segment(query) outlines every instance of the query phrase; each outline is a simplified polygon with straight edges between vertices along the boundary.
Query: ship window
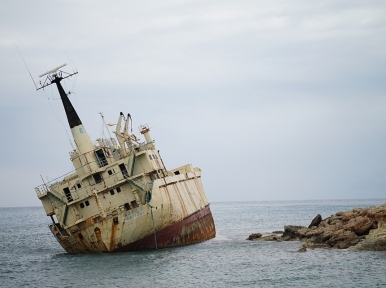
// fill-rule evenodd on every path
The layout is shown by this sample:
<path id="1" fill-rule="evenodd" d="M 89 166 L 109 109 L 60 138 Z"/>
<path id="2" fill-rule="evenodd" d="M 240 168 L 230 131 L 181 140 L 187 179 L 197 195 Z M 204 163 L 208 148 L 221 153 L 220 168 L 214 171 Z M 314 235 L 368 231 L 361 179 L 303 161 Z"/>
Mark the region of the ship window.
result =
<path id="1" fill-rule="evenodd" d="M 128 173 L 124 164 L 123 163 L 119 165 L 119 167 L 124 177 L 127 177 L 128 175 Z"/>
<path id="2" fill-rule="evenodd" d="M 149 155 L 149 158 L 152 159 L 152 155 Z"/>
<path id="3" fill-rule="evenodd" d="M 124 207 L 126 210 L 130 210 L 130 207 L 129 203 L 125 203 L 124 206 Z"/>
<path id="4" fill-rule="evenodd" d="M 174 174 L 176 175 L 180 175 L 180 172 L 179 171 L 175 171 Z"/>
<path id="5" fill-rule="evenodd" d="M 72 202 L 73 200 L 71 193 L 68 187 L 64 188 L 63 190 L 68 201 L 68 202 Z"/>
<path id="6" fill-rule="evenodd" d="M 90 205 L 89 201 L 85 201 L 85 205 L 88 206 Z"/>
<path id="7" fill-rule="evenodd" d="M 119 187 L 117 187 L 116 190 L 118 193 L 121 192 L 121 188 Z"/>
<path id="8" fill-rule="evenodd" d="M 159 179 L 159 178 L 156 171 L 152 171 L 150 174 L 151 181 L 152 179 L 153 181 L 157 179 Z"/>
<path id="9" fill-rule="evenodd" d="M 79 188 L 81 188 L 81 184 L 78 183 L 77 186 Z"/>
<path id="10" fill-rule="evenodd" d="M 137 208 L 138 206 L 137 202 L 134 200 L 130 202 L 133 207 L 133 208 Z"/>
<path id="11" fill-rule="evenodd" d="M 110 194 L 113 195 L 115 194 L 114 190 L 110 190 Z"/>
<path id="12" fill-rule="evenodd" d="M 111 175 L 112 175 L 112 171 L 110 170 L 108 170 L 108 174 Z"/>
<path id="13" fill-rule="evenodd" d="M 80 207 L 82 208 L 86 207 L 84 205 L 84 203 L 80 203 Z"/>
<path id="14" fill-rule="evenodd" d="M 92 175 L 95 181 L 95 183 L 99 183 L 103 181 L 102 180 L 100 173 L 97 173 Z"/>
<path id="15" fill-rule="evenodd" d="M 95 153 L 99 166 L 102 167 L 108 165 L 108 163 L 105 155 L 102 149 L 98 149 L 100 150 L 95 151 Z"/>

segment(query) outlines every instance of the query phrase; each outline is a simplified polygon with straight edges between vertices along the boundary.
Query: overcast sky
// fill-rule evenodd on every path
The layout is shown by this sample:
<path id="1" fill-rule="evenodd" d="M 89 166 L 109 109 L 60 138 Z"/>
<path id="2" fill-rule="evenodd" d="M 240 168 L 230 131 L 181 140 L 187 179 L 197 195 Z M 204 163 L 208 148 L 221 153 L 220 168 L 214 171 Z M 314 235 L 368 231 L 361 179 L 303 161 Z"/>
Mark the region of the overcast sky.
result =
<path id="1" fill-rule="evenodd" d="M 2 157 L 0 163 L 0 206 L 40 206 L 33 188 L 42 183 L 40 175 L 47 179 L 53 179 L 73 169 L 68 153 L 71 149 L 68 124 L 55 86 L 38 93 L 17 50 L 16 44 L 36 82 L 39 74 L 67 62 L 66 72 L 79 71 L 78 76 L 64 82 L 67 91 L 73 92 L 71 99 L 92 139 L 101 138 L 101 121 L 99 112 L 103 112 L 107 122 L 116 123 L 120 111 L 132 114 L 136 135 L 139 125 L 147 123 L 167 168 L 171 169 L 189 163 L 202 169 L 202 178 L 209 201 L 248 201 L 371 198 L 386 198 L 386 1 L 226 1 L 94 1 L 3 1 L 0 13 L 0 124 Z"/>

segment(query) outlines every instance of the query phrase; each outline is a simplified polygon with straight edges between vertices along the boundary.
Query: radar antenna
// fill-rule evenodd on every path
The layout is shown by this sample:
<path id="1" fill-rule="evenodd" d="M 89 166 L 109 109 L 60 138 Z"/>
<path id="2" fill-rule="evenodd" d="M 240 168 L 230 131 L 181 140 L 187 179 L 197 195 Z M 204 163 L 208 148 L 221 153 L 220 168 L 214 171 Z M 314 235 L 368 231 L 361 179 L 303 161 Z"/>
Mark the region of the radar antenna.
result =
<path id="1" fill-rule="evenodd" d="M 47 76 L 43 84 L 40 80 L 40 86 L 37 90 L 43 89 L 48 86 L 55 83 L 57 87 L 64 107 L 69 124 L 70 128 L 72 128 L 82 124 L 82 123 L 79 117 L 63 88 L 60 82 L 64 79 L 69 77 L 78 73 L 77 71 L 71 74 L 60 70 L 59 69 L 67 65 L 63 64 L 59 66 L 44 73 L 39 76 L 40 77 Z"/>
<path id="2" fill-rule="evenodd" d="M 61 65 L 44 73 L 38 76 L 41 77 L 46 76 L 46 78 L 43 82 L 43 84 L 40 80 L 40 87 L 35 90 L 38 90 L 43 89 L 48 86 L 54 83 L 58 83 L 62 80 L 72 76 L 78 73 L 77 71 L 71 74 L 58 69 L 62 68 L 68 64 L 65 63 Z"/>

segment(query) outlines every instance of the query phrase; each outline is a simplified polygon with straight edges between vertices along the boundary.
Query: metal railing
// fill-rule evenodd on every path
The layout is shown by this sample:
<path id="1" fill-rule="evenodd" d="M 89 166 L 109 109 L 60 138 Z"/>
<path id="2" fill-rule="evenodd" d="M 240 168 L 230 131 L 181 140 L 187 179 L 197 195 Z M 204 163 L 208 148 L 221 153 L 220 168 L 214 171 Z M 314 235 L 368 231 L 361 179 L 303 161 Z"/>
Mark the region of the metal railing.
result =
<path id="1" fill-rule="evenodd" d="M 78 176 L 77 170 L 82 169 L 86 166 L 92 163 L 96 162 L 98 165 L 101 164 L 100 161 L 94 161 L 85 164 L 76 169 L 75 169 L 52 180 L 46 182 L 36 187 L 35 186 L 35 191 L 38 196 L 41 196 L 45 194 L 50 191 L 50 187 L 56 184 L 62 184 L 69 181 L 76 179 Z M 151 150 L 154 144 L 154 141 L 147 143 L 144 142 L 140 144 L 132 150 L 127 152 L 137 151 L 136 152 L 147 150 Z M 113 157 L 116 159 L 122 159 L 123 157 L 117 148 L 112 154 L 113 155 L 106 157 L 109 158 Z M 90 184 L 85 187 L 83 182 L 81 189 L 80 187 L 75 191 L 78 193 L 83 190 L 89 187 L 95 188 L 96 183 Z M 116 145 L 115 139 L 111 139 L 111 143 L 105 142 L 103 141 L 110 141 L 107 139 L 101 139 L 104 144 Z M 141 187 L 151 188 L 152 185 L 148 183 L 141 183 Z M 108 179 L 109 177 L 113 177 L 122 172 L 120 171 L 112 174 L 103 179 Z M 136 182 L 139 181 L 132 176 L 128 178 Z M 74 173 L 77 173 L 72 176 L 66 179 L 66 177 Z M 78 155 L 75 150 L 70 153 Z M 91 194 L 91 189 L 89 193 L 86 194 Z M 99 146 L 98 146 L 98 148 L 104 148 Z M 122 177 L 123 180 L 126 177 Z"/>

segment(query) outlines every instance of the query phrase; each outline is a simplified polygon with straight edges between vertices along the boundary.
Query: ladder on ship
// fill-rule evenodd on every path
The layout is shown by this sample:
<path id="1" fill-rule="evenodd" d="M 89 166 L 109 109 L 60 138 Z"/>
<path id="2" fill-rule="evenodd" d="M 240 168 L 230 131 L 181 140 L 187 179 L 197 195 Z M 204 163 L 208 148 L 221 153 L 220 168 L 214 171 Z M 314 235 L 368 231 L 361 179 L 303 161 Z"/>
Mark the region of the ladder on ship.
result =
<path id="1" fill-rule="evenodd" d="M 102 206 L 96 191 L 95 189 L 92 191 L 95 196 L 95 199 L 98 207 L 99 213 L 101 217 L 106 218 L 106 215 L 104 210 Z"/>

